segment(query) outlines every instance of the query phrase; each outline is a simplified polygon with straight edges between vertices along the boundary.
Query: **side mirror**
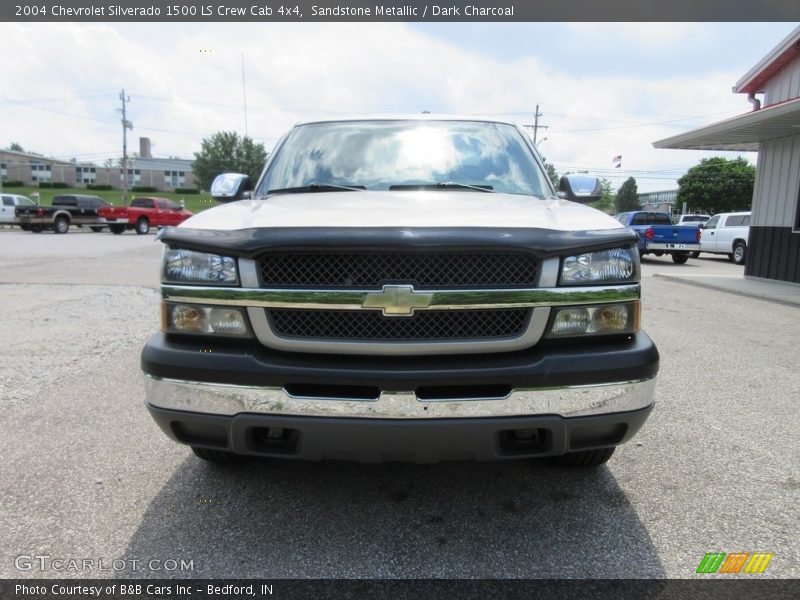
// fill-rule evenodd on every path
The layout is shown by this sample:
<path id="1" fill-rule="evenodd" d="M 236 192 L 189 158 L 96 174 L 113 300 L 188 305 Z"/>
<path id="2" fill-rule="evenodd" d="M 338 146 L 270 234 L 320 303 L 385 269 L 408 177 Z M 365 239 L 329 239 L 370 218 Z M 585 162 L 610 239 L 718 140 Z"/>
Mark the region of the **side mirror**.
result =
<path id="1" fill-rule="evenodd" d="M 210 192 L 212 197 L 219 202 L 230 202 L 242 199 L 249 198 L 251 188 L 249 176 L 243 174 L 233 173 L 224 173 L 217 176 L 212 183 Z"/>
<path id="2" fill-rule="evenodd" d="M 584 204 L 593 202 L 602 198 L 602 186 L 599 178 L 593 176 L 578 174 L 571 174 L 560 177 L 558 196 L 564 199 Z"/>

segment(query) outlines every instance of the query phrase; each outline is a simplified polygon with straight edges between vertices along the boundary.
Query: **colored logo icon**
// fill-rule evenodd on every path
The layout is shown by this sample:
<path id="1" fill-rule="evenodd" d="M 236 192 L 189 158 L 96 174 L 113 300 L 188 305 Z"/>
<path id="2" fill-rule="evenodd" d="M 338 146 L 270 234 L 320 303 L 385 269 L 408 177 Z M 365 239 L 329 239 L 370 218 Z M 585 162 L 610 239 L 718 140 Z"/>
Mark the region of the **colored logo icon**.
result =
<path id="1" fill-rule="evenodd" d="M 696 573 L 709 574 L 719 573 L 722 574 L 738 574 L 742 573 L 751 574 L 762 574 L 766 569 L 773 556 L 773 553 L 729 553 L 717 552 L 715 553 L 706 553 L 696 570 Z"/>

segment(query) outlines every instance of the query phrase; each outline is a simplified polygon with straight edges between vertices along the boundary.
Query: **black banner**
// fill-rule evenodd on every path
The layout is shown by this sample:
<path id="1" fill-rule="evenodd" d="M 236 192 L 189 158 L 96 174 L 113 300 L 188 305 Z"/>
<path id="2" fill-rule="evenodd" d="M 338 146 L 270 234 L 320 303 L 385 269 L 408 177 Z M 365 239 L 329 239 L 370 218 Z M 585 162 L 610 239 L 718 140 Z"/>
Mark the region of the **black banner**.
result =
<path id="1" fill-rule="evenodd" d="M 781 600 L 800 597 L 800 580 L 761 579 L 757 576 L 746 576 L 685 580 L 399 580 L 148 580 L 141 579 L 119 580 L 83 580 L 77 579 L 55 580 L 0 580 L 0 599 L 5 600 L 154 600 L 172 599 L 195 600 L 250 600 L 307 598 L 344 600 L 352 598 L 382 598 L 394 600 L 447 598 L 460 600 L 523 599 L 573 600 L 584 598 L 595 600 L 642 599 L 683 600 L 701 598 L 710 600 L 738 598 L 757 598 L 761 600 Z"/>
<path id="2" fill-rule="evenodd" d="M 375 21 L 534 22 L 575 21 L 579 22 L 644 21 L 707 22 L 800 21 L 800 3 L 796 0 L 658 0 L 474 0 L 466 2 L 462 0 L 406 1 L 320 0 L 11 0 L 0 3 L 0 21 L 37 22 L 182 22 L 187 21 L 210 22 L 333 22 Z"/>

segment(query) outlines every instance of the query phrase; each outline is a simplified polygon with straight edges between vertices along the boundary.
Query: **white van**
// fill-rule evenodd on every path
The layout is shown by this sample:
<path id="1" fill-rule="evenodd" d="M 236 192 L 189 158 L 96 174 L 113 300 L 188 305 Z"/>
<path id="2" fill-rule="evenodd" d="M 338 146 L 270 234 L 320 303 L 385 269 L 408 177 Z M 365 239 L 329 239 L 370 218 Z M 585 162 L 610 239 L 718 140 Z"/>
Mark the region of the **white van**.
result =
<path id="1" fill-rule="evenodd" d="M 735 213 L 721 213 L 713 216 L 706 223 L 701 226 L 702 234 L 700 242 L 701 248 L 700 252 L 720 254 L 726 254 L 736 265 L 745 265 L 746 251 L 749 236 L 750 212 L 737 212 Z"/>
<path id="2" fill-rule="evenodd" d="M 0 225 L 10 225 L 19 224 L 15 217 L 15 210 L 17 206 L 32 205 L 36 205 L 31 199 L 26 196 L 13 194 L 0 193 Z"/>

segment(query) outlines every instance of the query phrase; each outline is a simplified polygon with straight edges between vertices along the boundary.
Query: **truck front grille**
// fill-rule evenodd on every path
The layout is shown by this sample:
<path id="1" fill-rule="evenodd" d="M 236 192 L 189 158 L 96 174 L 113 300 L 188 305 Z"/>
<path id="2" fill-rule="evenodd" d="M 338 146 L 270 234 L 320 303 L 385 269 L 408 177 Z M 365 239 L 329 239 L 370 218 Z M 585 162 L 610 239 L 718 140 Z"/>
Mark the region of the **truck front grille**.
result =
<path id="1" fill-rule="evenodd" d="M 311 288 L 378 289 L 387 283 L 406 283 L 414 285 L 415 289 L 452 288 L 473 288 L 534 287 L 537 281 L 538 261 L 535 256 L 523 253 L 484 252 L 478 253 L 434 252 L 357 252 L 335 253 L 308 252 L 304 253 L 270 253 L 258 258 L 260 283 L 264 287 L 300 287 Z"/>
<path id="2" fill-rule="evenodd" d="M 386 317 L 379 311 L 282 309 L 265 309 L 273 332 L 282 338 L 294 338 L 343 341 L 349 340 L 362 341 L 462 341 L 467 340 L 508 338 L 520 336 L 527 328 L 531 310 L 527 308 L 517 309 L 486 310 L 420 311 L 409 317 Z"/>

